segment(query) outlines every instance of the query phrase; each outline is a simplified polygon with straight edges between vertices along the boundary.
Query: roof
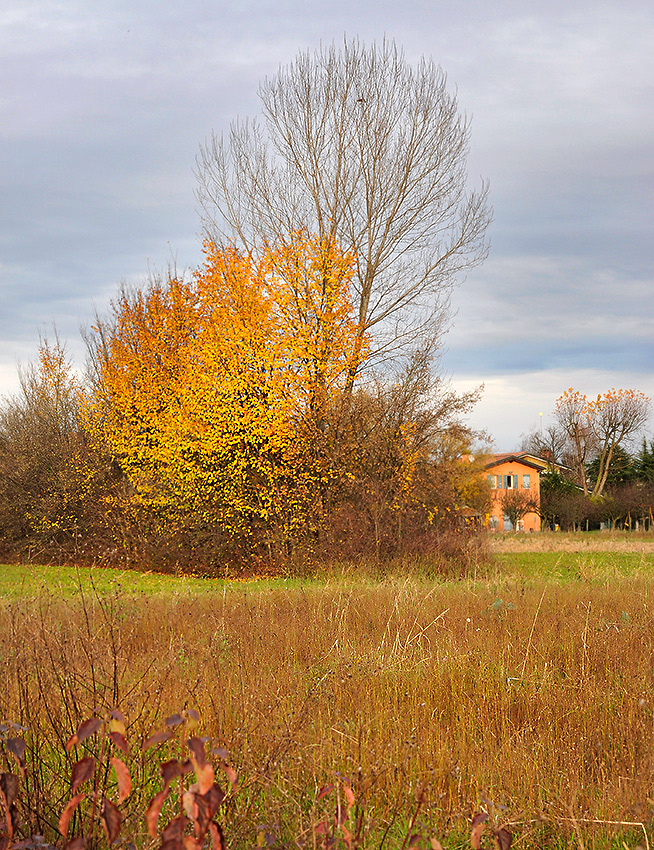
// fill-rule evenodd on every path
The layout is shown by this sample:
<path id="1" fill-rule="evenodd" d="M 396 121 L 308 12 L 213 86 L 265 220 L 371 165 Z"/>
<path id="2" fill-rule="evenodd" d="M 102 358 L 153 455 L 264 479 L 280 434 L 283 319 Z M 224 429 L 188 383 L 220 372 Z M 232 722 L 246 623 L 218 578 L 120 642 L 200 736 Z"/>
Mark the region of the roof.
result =
<path id="1" fill-rule="evenodd" d="M 489 469 L 504 463 L 518 463 L 540 471 L 548 470 L 552 465 L 559 466 L 556 464 L 552 464 L 548 461 L 544 459 L 526 452 L 511 452 L 492 455 L 490 460 L 486 463 L 485 468 Z"/>

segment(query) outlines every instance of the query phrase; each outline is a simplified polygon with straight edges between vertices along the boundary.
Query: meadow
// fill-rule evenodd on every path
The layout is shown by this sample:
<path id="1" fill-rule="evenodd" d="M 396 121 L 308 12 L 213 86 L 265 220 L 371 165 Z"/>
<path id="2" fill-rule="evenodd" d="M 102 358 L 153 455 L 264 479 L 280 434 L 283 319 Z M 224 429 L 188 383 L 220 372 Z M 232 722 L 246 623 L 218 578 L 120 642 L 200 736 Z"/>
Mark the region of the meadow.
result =
<path id="1" fill-rule="evenodd" d="M 470 821 L 475 812 L 488 812 L 486 846 L 492 846 L 491 827 L 510 830 L 514 847 L 649 848 L 654 812 L 654 555 L 649 538 L 539 536 L 497 540 L 491 561 L 457 582 L 431 574 L 422 563 L 399 563 L 384 574 L 344 564 L 304 582 L 279 579 L 241 582 L 44 567 L 0 567 L 0 718 L 6 733 L 25 738 L 27 771 L 20 805 L 24 831 L 56 842 L 58 818 L 70 795 L 70 772 L 74 759 L 92 752 L 101 760 L 99 734 L 67 752 L 64 744 L 83 720 L 118 707 L 124 713 L 134 789 L 123 805 L 123 833 L 140 846 L 156 846 L 143 825 L 143 812 L 161 783 L 158 765 L 180 754 L 177 738 L 143 749 L 142 742 L 187 708 L 200 712 L 199 732 L 239 778 L 219 813 L 229 847 L 350 847 L 470 847 Z M 2 743 L 5 771 L 16 766 Z M 111 792 L 114 775 L 107 771 L 103 780 Z M 165 803 L 161 822 L 175 814 Z"/>

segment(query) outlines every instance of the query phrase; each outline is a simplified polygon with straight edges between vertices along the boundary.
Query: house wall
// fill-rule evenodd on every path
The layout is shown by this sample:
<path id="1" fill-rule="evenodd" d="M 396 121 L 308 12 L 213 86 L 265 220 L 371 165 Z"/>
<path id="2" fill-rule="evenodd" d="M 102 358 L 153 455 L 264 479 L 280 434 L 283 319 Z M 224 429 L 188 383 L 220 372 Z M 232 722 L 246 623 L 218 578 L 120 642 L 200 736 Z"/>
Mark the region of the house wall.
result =
<path id="1" fill-rule="evenodd" d="M 502 462 L 486 470 L 487 476 L 495 476 L 494 481 L 491 482 L 492 490 L 492 506 L 488 524 L 491 529 L 502 532 L 516 530 L 505 526 L 504 513 L 500 503 L 509 483 L 509 489 L 516 489 L 522 492 L 528 492 L 540 504 L 540 479 L 539 470 L 514 460 L 506 462 Z M 540 518 L 537 513 L 529 512 L 521 521 L 517 530 L 524 531 L 540 531 Z M 530 476 L 526 480 L 524 476 Z M 528 488 L 524 485 L 528 483 Z"/>

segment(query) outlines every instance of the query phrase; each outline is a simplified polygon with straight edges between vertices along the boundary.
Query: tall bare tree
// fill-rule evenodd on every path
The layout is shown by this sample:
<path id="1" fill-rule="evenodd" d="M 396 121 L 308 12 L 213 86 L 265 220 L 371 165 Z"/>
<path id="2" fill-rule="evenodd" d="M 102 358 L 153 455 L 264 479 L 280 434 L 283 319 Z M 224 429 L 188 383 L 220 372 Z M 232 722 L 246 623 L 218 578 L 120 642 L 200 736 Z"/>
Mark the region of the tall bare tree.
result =
<path id="1" fill-rule="evenodd" d="M 451 287 L 487 256 L 486 231 L 491 218 L 486 183 L 475 191 L 468 189 L 467 168 L 470 121 L 459 113 L 456 95 L 447 91 L 445 72 L 425 57 L 413 68 L 393 41 L 367 47 L 357 39 L 299 54 L 296 60 L 260 85 L 262 121 L 235 120 L 226 136 L 214 136 L 201 149 L 197 162 L 198 196 L 207 235 L 218 244 L 231 240 L 248 249 L 258 242 L 278 240 L 299 227 L 337 239 L 345 249 L 355 249 L 358 266 L 354 283 L 359 336 L 373 335 L 372 359 L 378 362 L 392 354 L 409 351 L 426 338 L 437 342 L 449 316 Z"/>

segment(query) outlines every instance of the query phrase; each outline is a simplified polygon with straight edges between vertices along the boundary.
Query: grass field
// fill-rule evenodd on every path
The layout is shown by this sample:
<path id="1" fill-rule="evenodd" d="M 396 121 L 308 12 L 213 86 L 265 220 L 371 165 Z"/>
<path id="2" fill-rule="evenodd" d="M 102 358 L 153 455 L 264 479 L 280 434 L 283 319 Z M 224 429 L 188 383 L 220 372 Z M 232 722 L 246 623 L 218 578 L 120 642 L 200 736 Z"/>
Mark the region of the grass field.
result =
<path id="1" fill-rule="evenodd" d="M 62 745 L 82 718 L 117 705 L 127 716 L 131 771 L 140 780 L 124 805 L 129 835 L 142 836 L 142 813 L 156 786 L 156 762 L 171 757 L 170 743 L 142 755 L 138 746 L 167 716 L 188 706 L 200 710 L 202 734 L 228 749 L 241 786 L 222 815 L 230 847 L 246 847 L 267 840 L 290 846 L 325 846 L 316 826 L 334 806 L 333 794 L 317 800 L 320 787 L 348 780 L 362 815 L 361 846 L 398 848 L 409 845 L 407 832 L 418 792 L 425 796 L 412 831 L 439 839 L 445 849 L 469 846 L 470 813 L 484 809 L 514 834 L 513 847 L 649 847 L 654 821 L 654 554 L 633 540 L 631 553 L 608 537 L 604 549 L 575 551 L 561 535 L 560 552 L 536 543 L 496 541 L 493 563 L 475 578 L 454 582 L 416 579 L 406 564 L 378 582 L 342 567 L 317 581 L 243 583 L 50 568 L 0 568 L 2 688 L 0 692 L 0 719 L 25 725 L 40 813 L 24 812 L 27 821 L 47 835 L 67 798 L 69 766 Z"/>

